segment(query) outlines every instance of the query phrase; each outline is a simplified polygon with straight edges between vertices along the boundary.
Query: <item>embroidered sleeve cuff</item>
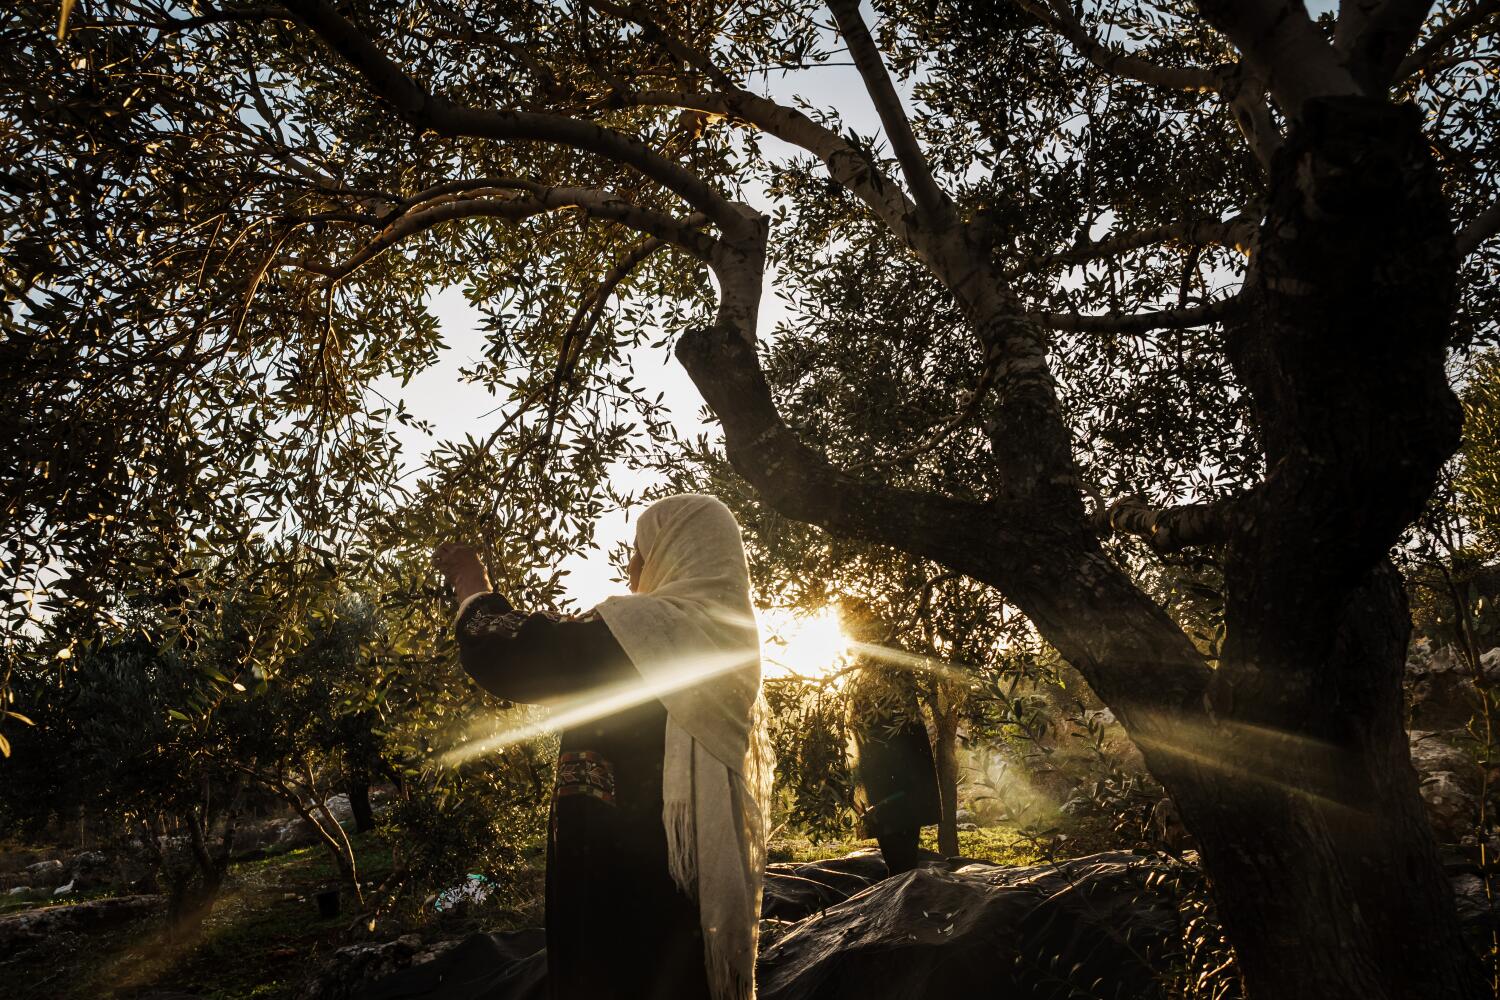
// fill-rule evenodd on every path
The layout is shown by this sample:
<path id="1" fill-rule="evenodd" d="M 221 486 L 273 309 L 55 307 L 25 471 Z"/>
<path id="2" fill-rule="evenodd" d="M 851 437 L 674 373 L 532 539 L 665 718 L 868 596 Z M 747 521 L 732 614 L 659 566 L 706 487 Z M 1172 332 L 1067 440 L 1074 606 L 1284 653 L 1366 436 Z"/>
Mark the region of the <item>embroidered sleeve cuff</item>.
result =
<path id="1" fill-rule="evenodd" d="M 503 595 L 495 592 L 478 592 L 465 599 L 460 605 L 454 619 L 455 628 L 461 630 L 470 616 L 481 611 L 486 611 L 492 614 L 509 614 L 514 611 L 513 606 Z"/>
<path id="2" fill-rule="evenodd" d="M 497 596 L 490 592 L 485 592 L 481 591 L 471 595 L 460 604 L 454 618 L 455 627 L 462 621 L 465 615 L 471 608 L 477 600 L 484 598 Z"/>
<path id="3" fill-rule="evenodd" d="M 496 593 L 476 594 L 465 601 L 461 607 L 455 625 L 456 637 L 461 647 L 477 643 L 489 643 L 513 640 L 530 616 L 514 609 L 508 600 Z"/>

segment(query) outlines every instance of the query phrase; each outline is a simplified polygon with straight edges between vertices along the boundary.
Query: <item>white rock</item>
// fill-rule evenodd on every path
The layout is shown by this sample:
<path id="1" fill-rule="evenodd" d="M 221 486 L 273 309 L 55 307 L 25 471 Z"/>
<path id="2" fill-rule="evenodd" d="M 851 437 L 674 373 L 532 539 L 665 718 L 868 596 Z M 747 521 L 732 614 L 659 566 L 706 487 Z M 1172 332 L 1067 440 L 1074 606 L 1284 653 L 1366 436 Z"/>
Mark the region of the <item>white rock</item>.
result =
<path id="1" fill-rule="evenodd" d="M 1428 661 L 1428 671 L 1434 673 L 1442 673 L 1462 670 L 1465 664 L 1456 647 L 1450 644 L 1437 648 Z"/>
<path id="2" fill-rule="evenodd" d="M 310 824 L 300 818 L 296 817 L 284 823 L 276 832 L 274 842 L 279 846 L 293 846 L 304 843 L 310 843 L 316 839 Z"/>
<path id="3" fill-rule="evenodd" d="M 23 895 L 32 892 L 32 888 L 28 886 L 17 886 L 9 889 L 7 895 L 14 896 Z"/>
<path id="4" fill-rule="evenodd" d="M 1447 842 L 1453 842 L 1470 830 L 1477 817 L 1477 803 L 1474 797 L 1462 788 L 1456 776 L 1452 772 L 1440 771 L 1426 777 L 1420 787 L 1420 793 L 1427 804 L 1429 816 L 1440 838 L 1449 838 Z"/>
<path id="5" fill-rule="evenodd" d="M 53 896 L 61 896 L 73 892 L 76 880 L 72 880 L 53 891 Z"/>
<path id="6" fill-rule="evenodd" d="M 1469 754 L 1452 743 L 1441 734 L 1427 731 L 1414 730 L 1409 733 L 1411 761 L 1414 767 L 1422 777 L 1440 772 L 1453 772 L 1463 779 L 1463 784 L 1469 784 L 1478 779 L 1477 765 Z"/>
<path id="7" fill-rule="evenodd" d="M 339 793 L 330 797 L 323 803 L 338 823 L 343 824 L 353 821 L 353 813 L 348 794 Z"/>
<path id="8" fill-rule="evenodd" d="M 495 890 L 496 886 L 483 876 L 470 874 L 464 882 L 439 894 L 433 907 L 440 912 L 461 904 L 477 905 L 484 902 Z"/>

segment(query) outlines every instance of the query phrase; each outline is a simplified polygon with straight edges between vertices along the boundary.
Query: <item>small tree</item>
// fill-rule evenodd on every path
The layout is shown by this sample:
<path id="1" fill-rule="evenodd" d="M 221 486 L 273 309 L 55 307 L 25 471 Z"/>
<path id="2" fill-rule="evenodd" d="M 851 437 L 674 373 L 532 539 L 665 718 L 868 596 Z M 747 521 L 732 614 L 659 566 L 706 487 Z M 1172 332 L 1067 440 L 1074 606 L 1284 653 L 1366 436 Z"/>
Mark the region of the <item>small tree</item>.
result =
<path id="1" fill-rule="evenodd" d="M 235 842 L 243 789 L 242 777 L 218 762 L 230 734 L 217 720 L 190 719 L 181 709 L 208 694 L 210 682 L 182 656 L 138 637 L 80 649 L 70 684 L 58 685 L 54 666 L 33 660 L 15 679 L 17 690 L 35 714 L 35 725 L 17 734 L 15 756 L 0 787 L 0 801 L 9 820 L 34 831 L 52 817 L 72 818 L 80 811 L 97 822 L 115 825 L 119 846 L 128 848 L 132 841 L 149 858 L 166 887 L 171 927 L 193 927 L 207 914 L 223 886 Z"/>
<path id="2" fill-rule="evenodd" d="M 847 757 L 848 736 L 844 699 L 829 684 L 809 684 L 800 679 L 768 679 L 764 690 L 771 713 L 769 735 L 776 758 L 775 788 L 777 795 L 772 809 L 776 832 L 788 827 L 820 839 L 842 839 L 855 827 L 853 778 Z"/>

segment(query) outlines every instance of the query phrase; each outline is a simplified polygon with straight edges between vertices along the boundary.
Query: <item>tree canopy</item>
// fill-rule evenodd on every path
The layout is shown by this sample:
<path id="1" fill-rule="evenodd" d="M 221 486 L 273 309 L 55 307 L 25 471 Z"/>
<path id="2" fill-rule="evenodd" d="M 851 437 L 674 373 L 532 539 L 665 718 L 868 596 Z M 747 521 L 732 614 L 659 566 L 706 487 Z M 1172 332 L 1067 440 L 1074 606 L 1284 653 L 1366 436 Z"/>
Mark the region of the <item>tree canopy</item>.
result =
<path id="1" fill-rule="evenodd" d="M 1230 305 L 1265 194 L 1264 168 L 1286 115 L 1225 38 L 1182 6 L 1132 3 L 1079 15 L 1042 4 L 903 3 L 881 13 L 878 47 L 909 93 L 910 121 L 887 136 L 850 134 L 834 108 L 766 100 L 768 83 L 849 58 L 820 4 L 698 7 L 361 5 L 339 15 L 325 6 L 182 8 L 168 2 L 83 5 L 58 29 L 58 6 L 36 2 L 6 14 L 6 279 L 7 425 L 15 428 L 8 516 L 17 593 L 35 592 L 39 567 L 62 566 L 78 601 L 109 578 L 112 558 L 172 562 L 168 541 L 188 522 L 227 547 L 270 525 L 344 534 L 392 495 L 390 422 L 422 420 L 368 390 L 377 374 L 408 376 L 433 361 L 440 342 L 423 298 L 430 287 L 461 283 L 487 316 L 484 378 L 511 409 L 436 459 L 438 475 L 508 496 L 504 505 L 467 495 L 464 510 L 491 523 L 488 535 L 567 544 L 572 515 L 587 523 L 605 489 L 600 471 L 663 431 L 650 387 L 623 380 L 622 349 L 705 321 L 712 294 L 701 262 L 713 228 L 738 225 L 728 204 L 743 197 L 771 213 L 767 268 L 789 316 L 765 368 L 799 377 L 783 404 L 815 403 L 796 426 L 835 460 L 900 484 L 968 497 L 994 492 L 995 463 L 983 461 L 998 364 L 909 231 L 923 202 L 941 197 L 1003 270 L 1021 311 L 1040 322 L 1087 480 L 1107 495 L 1215 499 L 1257 475 L 1254 440 L 1214 322 Z M 1389 74 L 1396 97 L 1421 101 L 1465 243 L 1456 343 L 1494 341 L 1493 97 L 1484 7 L 1435 11 L 1421 43 Z M 889 82 L 876 87 L 886 112 L 904 120 Z M 909 197 L 893 178 L 916 166 Z"/>

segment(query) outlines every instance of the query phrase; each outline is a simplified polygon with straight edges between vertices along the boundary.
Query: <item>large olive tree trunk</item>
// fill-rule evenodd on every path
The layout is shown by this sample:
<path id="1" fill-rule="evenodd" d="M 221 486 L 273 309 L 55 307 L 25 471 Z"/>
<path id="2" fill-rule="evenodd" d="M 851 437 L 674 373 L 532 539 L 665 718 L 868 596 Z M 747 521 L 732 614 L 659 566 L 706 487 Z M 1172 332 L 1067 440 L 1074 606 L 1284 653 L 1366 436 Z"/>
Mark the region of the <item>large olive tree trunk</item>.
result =
<path id="1" fill-rule="evenodd" d="M 375 829 L 376 823 L 371 797 L 371 776 L 369 771 L 361 765 L 351 768 L 345 782 L 345 789 L 350 801 L 352 815 L 356 833 L 364 834 Z"/>
<path id="2" fill-rule="evenodd" d="M 1237 703 L 1232 712 L 1234 740 L 1210 748 L 1226 755 L 1227 780 L 1217 787 L 1181 784 L 1173 792 L 1199 838 L 1205 865 L 1248 986 L 1254 996 L 1476 997 L 1490 995 L 1477 963 L 1462 942 L 1451 896 L 1419 795 L 1402 725 L 1400 683 L 1409 629 L 1400 578 L 1383 562 L 1345 602 L 1334 642 L 1314 680 L 1311 702 L 1322 707 L 1294 718 L 1267 710 L 1270 698 Z"/>
<path id="3" fill-rule="evenodd" d="M 1230 332 L 1230 360 L 1252 396 L 1269 474 L 1232 523 L 1226 551 L 1226 644 L 1210 693 L 1211 706 L 1246 734 L 1238 741 L 1250 781 L 1236 783 L 1237 801 L 1177 803 L 1201 825 L 1227 834 L 1199 841 L 1248 981 L 1263 995 L 1295 987 L 1283 960 L 1329 912 L 1349 915 L 1319 964 L 1347 996 L 1488 996 L 1476 962 L 1465 950 L 1418 790 L 1402 722 L 1401 683 L 1410 623 L 1399 580 L 1384 554 L 1421 510 L 1441 465 L 1457 445 L 1461 416 L 1443 373 L 1457 266 L 1452 225 L 1416 111 L 1352 95 L 1310 101 L 1273 166 L 1268 213 L 1248 294 L 1254 307 Z M 1232 830 L 1257 805 L 1285 818 L 1249 845 Z M 1264 898 L 1278 884 L 1297 910 L 1265 913 Z M 1289 883 L 1276 879 L 1288 861 L 1319 869 Z"/>
<path id="4" fill-rule="evenodd" d="M 1213 670 L 1182 633 L 1102 551 L 1082 504 L 1042 340 L 1011 317 L 1003 291 L 955 288 L 984 337 L 1016 362 L 1008 375 L 991 445 L 1008 487 L 989 504 L 972 504 L 853 478 L 831 466 L 780 422 L 745 328 L 732 320 L 683 338 L 677 352 L 725 427 L 728 455 L 766 500 L 788 515 L 928 556 L 1005 592 L 1118 715 L 1197 840 L 1250 995 L 1259 998 L 1477 997 L 1490 995 L 1476 959 L 1466 948 L 1417 788 L 1401 723 L 1401 673 L 1409 624 L 1399 582 L 1385 555 L 1419 511 L 1458 438 L 1459 413 L 1443 372 L 1457 258 L 1438 179 L 1413 113 L 1371 98 L 1312 99 L 1274 165 L 1268 214 L 1231 345 L 1232 362 L 1251 397 L 1268 467 L 1264 483 L 1229 501 L 1165 511 L 1110 510 L 1112 528 L 1138 531 L 1159 547 L 1213 542 L 1226 553 L 1226 644 Z"/>

